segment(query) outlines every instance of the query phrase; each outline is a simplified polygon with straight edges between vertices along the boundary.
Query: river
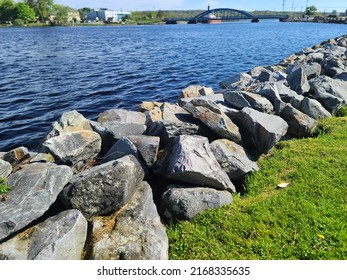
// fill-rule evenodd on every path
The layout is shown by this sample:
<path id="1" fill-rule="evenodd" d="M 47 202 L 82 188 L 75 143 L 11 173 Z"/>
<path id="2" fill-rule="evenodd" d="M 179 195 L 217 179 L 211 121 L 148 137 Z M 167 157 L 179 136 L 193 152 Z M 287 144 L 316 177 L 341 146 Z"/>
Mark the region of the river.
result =
<path id="1" fill-rule="evenodd" d="M 236 73 L 250 70 L 253 66 L 274 64 L 291 54 L 304 48 L 347 33 L 347 25 L 304 23 L 282 23 L 274 21 L 264 21 L 259 23 L 239 22 L 210 25 L 199 24 L 195 25 L 120 26 L 84 27 L 9 28 L 0 28 L 0 151 L 6 151 L 19 146 L 25 146 L 34 151 L 51 125 L 65 111 L 76 109 L 86 117 L 95 120 L 100 113 L 111 108 L 123 108 L 136 110 L 141 101 L 163 101 L 176 102 L 180 90 L 192 84 L 198 84 L 218 89 L 218 83 Z"/>

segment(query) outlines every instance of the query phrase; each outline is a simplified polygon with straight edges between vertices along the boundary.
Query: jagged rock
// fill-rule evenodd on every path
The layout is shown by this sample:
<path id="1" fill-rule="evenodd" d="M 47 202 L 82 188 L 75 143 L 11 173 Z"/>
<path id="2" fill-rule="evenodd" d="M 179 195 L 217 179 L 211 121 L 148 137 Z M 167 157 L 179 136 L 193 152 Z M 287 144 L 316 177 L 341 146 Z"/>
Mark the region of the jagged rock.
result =
<path id="1" fill-rule="evenodd" d="M 87 235 L 87 221 L 78 210 L 67 210 L 47 219 L 46 221 L 24 231 L 8 241 L 0 245 L 0 259 L 17 260 L 80 260 L 81 258 Z"/>
<path id="2" fill-rule="evenodd" d="M 99 134 L 101 138 L 101 153 L 105 153 L 114 145 L 117 140 L 114 135 L 112 131 L 111 131 L 106 127 L 99 123 L 95 121 L 90 121 L 90 125 L 93 131 Z"/>
<path id="3" fill-rule="evenodd" d="M 346 68 L 343 62 L 339 59 L 335 57 L 332 58 L 327 60 L 323 66 L 323 67 L 325 71 L 325 75 L 332 77 L 336 76 L 334 75 L 339 75 L 343 73 L 345 73 Z"/>
<path id="4" fill-rule="evenodd" d="M 221 191 L 213 189 L 205 188 L 174 185 L 170 185 L 165 192 L 162 197 L 160 208 L 160 212 L 163 219 L 168 220 L 193 220 L 197 214 L 212 208 L 218 208 L 224 205 L 232 204 L 232 196 L 230 192 L 226 191 Z"/>
<path id="5" fill-rule="evenodd" d="M 299 94 L 303 94 L 309 91 L 310 90 L 310 86 L 308 82 L 307 76 L 305 73 L 305 71 L 302 65 L 295 67 L 294 68 L 288 75 L 287 80 L 290 88 Z"/>
<path id="6" fill-rule="evenodd" d="M 80 210 L 86 218 L 91 218 L 92 216 L 105 215 L 115 212 L 125 205 L 131 198 L 144 177 L 144 172 L 140 164 L 134 156 L 130 155 L 117 160 L 108 162 L 101 165 L 90 168 L 74 176 L 67 186 L 63 190 L 61 197 L 65 205 L 69 208 L 74 208 Z"/>
<path id="7" fill-rule="evenodd" d="M 220 166 L 213 154 L 210 148 L 209 143 L 207 138 L 199 136 L 191 136 L 183 135 L 175 138 L 168 144 L 160 158 L 156 163 L 154 167 L 154 173 L 164 177 L 196 185 L 209 187 L 222 190 L 227 190 L 232 192 L 236 191 L 234 186 L 223 169 Z"/>
<path id="8" fill-rule="evenodd" d="M 12 171 L 12 167 L 10 163 L 1 159 L 0 160 L 0 178 L 6 178 L 10 175 Z"/>
<path id="9" fill-rule="evenodd" d="M 249 74 L 245 73 L 241 73 L 233 76 L 219 83 L 219 86 L 224 89 L 228 89 L 243 90 L 253 84 L 255 81 Z"/>
<path id="10" fill-rule="evenodd" d="M 101 162 L 102 163 L 103 163 L 119 159 L 125 156 L 129 155 L 133 155 L 139 161 L 139 157 L 137 149 L 133 142 L 127 137 L 122 137 L 115 143 L 103 158 Z"/>
<path id="11" fill-rule="evenodd" d="M 212 88 L 208 87 L 202 87 L 199 91 L 200 96 L 205 96 L 214 94 L 214 92 Z"/>
<path id="12" fill-rule="evenodd" d="M 90 126 L 90 121 L 77 111 L 75 110 L 71 110 L 73 111 L 64 112 L 58 121 L 55 121 L 51 126 L 46 135 L 42 141 L 43 142 L 53 137 L 58 136 L 64 133 L 80 131 L 81 130 L 92 130 Z"/>
<path id="13" fill-rule="evenodd" d="M 224 102 L 224 98 L 223 94 L 219 94 L 218 93 L 214 94 L 205 96 L 193 97 L 187 98 L 183 98 L 179 100 L 179 105 L 184 108 L 185 105 L 190 102 L 194 100 L 202 100 L 208 102 L 222 103 Z"/>
<path id="14" fill-rule="evenodd" d="M 160 108 L 161 107 L 154 107 L 153 109 L 147 112 L 145 112 L 146 117 L 146 121 L 147 131 L 151 129 L 152 129 L 153 124 L 156 122 L 163 121 L 163 114 Z"/>
<path id="15" fill-rule="evenodd" d="M 30 154 L 27 148 L 25 147 L 18 147 L 8 152 L 3 155 L 3 160 L 9 162 L 11 165 L 13 167 L 20 163 L 21 162 L 29 158 L 30 158 Z"/>
<path id="16" fill-rule="evenodd" d="M 347 71 L 345 72 L 344 72 L 340 74 L 335 75 L 335 76 L 332 78 L 337 79 L 347 82 Z"/>
<path id="17" fill-rule="evenodd" d="M 332 116 L 318 101 L 310 98 L 299 95 L 292 97 L 289 102 L 294 108 L 302 112 L 308 116 L 316 120 L 322 119 L 325 118 L 331 118 Z"/>
<path id="18" fill-rule="evenodd" d="M 194 117 L 202 122 L 206 125 L 219 136 L 239 143 L 241 142 L 241 136 L 238 128 L 231 120 L 228 116 L 223 113 L 215 103 L 207 100 L 201 99 L 194 99 L 187 103 L 184 107 L 187 111 L 191 113 Z"/>
<path id="19" fill-rule="evenodd" d="M 118 212 L 111 216 L 105 217 L 95 217 L 92 221 L 92 238 L 93 242 L 90 249 L 90 258 L 96 260 L 168 260 L 168 238 L 164 227 L 161 223 L 156 207 L 153 201 L 152 191 L 148 183 L 142 182 L 137 189 L 134 195 L 127 205 Z"/>
<path id="20" fill-rule="evenodd" d="M 42 163 L 46 163 L 51 162 L 51 163 L 55 162 L 55 160 L 53 156 L 51 154 L 47 153 L 37 153 L 37 154 L 31 157 L 30 159 L 30 163 L 40 162 Z"/>
<path id="21" fill-rule="evenodd" d="M 319 52 L 313 52 L 315 53 L 311 53 L 307 55 L 308 61 L 315 62 L 320 64 L 323 60 L 324 58 L 324 54 Z"/>
<path id="22" fill-rule="evenodd" d="M 253 78 L 257 80 L 256 81 L 263 83 L 264 82 L 275 82 L 277 81 L 276 76 L 276 74 L 269 70 L 263 67 L 257 67 L 256 66 L 257 70 L 252 72 L 256 75 L 252 75 Z M 253 70 L 255 70 L 254 68 Z"/>
<path id="23" fill-rule="evenodd" d="M 162 105 L 162 103 L 161 102 L 149 101 L 151 102 L 145 101 L 144 101 L 140 104 L 139 109 L 139 111 L 144 113 L 145 112 L 151 111 L 152 110 L 156 107 L 161 107 Z"/>
<path id="24" fill-rule="evenodd" d="M 247 140 L 255 149 L 256 155 L 259 156 L 262 154 L 267 154 L 272 147 L 287 133 L 288 128 L 288 124 L 281 118 L 277 116 L 264 113 L 255 110 L 250 108 L 243 108 L 239 113 L 239 121 L 242 122 L 242 131 L 243 135 Z"/>
<path id="25" fill-rule="evenodd" d="M 260 95 L 266 98 L 270 101 L 273 106 L 275 106 L 276 102 L 282 101 L 280 95 L 280 94 L 277 88 L 277 83 L 264 83 L 257 87 L 256 91 L 255 92 Z"/>
<path id="26" fill-rule="evenodd" d="M 280 118 L 281 117 L 286 121 L 289 126 L 288 131 L 289 134 L 299 137 L 305 137 L 312 136 L 313 132 L 316 127 L 318 123 L 316 120 L 308 116 L 295 108 L 289 104 L 287 104 L 283 109 L 280 114 Z"/>
<path id="27" fill-rule="evenodd" d="M 159 137 L 142 135 L 140 136 L 128 136 L 127 138 L 131 140 L 132 142 L 136 147 L 141 157 L 146 164 L 148 168 L 151 168 L 154 164 L 156 162 L 159 149 L 160 139 Z"/>
<path id="28" fill-rule="evenodd" d="M 191 114 L 181 107 L 175 104 L 167 103 L 169 102 L 164 102 L 162 106 L 161 107 L 162 114 L 162 118 L 164 121 L 173 122 L 194 122 L 194 118 L 191 115 Z"/>
<path id="29" fill-rule="evenodd" d="M 13 188 L 8 194 L 7 200 L 0 203 L 0 241 L 1 241 L 10 235 L 20 230 L 41 216 L 52 205 L 63 188 L 68 182 L 72 176 L 72 172 L 70 168 L 66 166 L 58 166 L 52 163 L 34 163 L 32 164 L 24 165 L 21 169 L 9 176 L 7 184 Z"/>
<path id="30" fill-rule="evenodd" d="M 146 129 L 146 118 L 145 114 L 140 112 L 130 111 L 122 109 L 112 109 L 104 112 L 99 115 L 98 122 L 100 123 L 113 133 L 115 138 L 119 139 L 123 136 L 136 135 L 140 135 L 144 133 Z"/>
<path id="31" fill-rule="evenodd" d="M 284 84 L 280 82 L 276 82 L 278 83 L 275 83 L 275 87 L 276 87 L 280 97 L 280 99 L 287 103 L 289 103 L 292 97 L 297 98 L 301 98 L 302 96 L 303 95 L 299 95 L 294 91 L 288 87 Z"/>
<path id="32" fill-rule="evenodd" d="M 254 94 L 249 92 L 241 91 L 230 91 L 226 90 L 222 92 L 227 103 L 229 103 L 233 108 L 241 110 L 242 109 L 246 107 L 250 107 L 259 111 L 269 113 L 273 112 L 274 108 L 270 101 L 264 97 L 260 96 L 262 95 Z"/>
<path id="33" fill-rule="evenodd" d="M 231 180 L 241 178 L 248 173 L 260 170 L 256 162 L 251 160 L 247 154 L 243 147 L 229 140 L 225 139 L 218 139 L 210 144 L 211 149 L 218 162 L 223 169 L 228 175 Z"/>
<path id="34" fill-rule="evenodd" d="M 296 65 L 292 65 L 292 66 L 287 68 L 287 73 L 289 74 L 296 71 L 297 69 L 302 68 L 302 72 L 306 75 L 307 80 L 318 77 L 321 73 L 322 68 L 320 64 L 315 62 L 310 62 L 312 63 L 307 63 Z"/>
<path id="35" fill-rule="evenodd" d="M 325 55 L 326 56 L 335 57 L 339 57 L 344 55 L 346 51 L 346 48 L 339 46 L 338 46 L 334 44 L 328 43 L 323 45 L 323 52 Z"/>
<path id="36" fill-rule="evenodd" d="M 321 103 L 331 114 L 335 114 L 339 109 L 347 103 L 347 82 L 341 80 L 333 79 L 327 76 L 321 76 L 317 78 L 310 80 L 311 89 L 314 93 L 313 97 Z"/>
<path id="37" fill-rule="evenodd" d="M 203 87 L 199 85 L 191 85 L 181 91 L 179 98 L 179 99 L 186 98 L 195 97 L 200 96 L 200 92 L 199 92 Z"/>
<path id="38" fill-rule="evenodd" d="M 65 164 L 72 167 L 75 172 L 79 171 L 88 161 L 94 158 L 98 155 L 101 150 L 101 138 L 99 134 L 93 131 L 87 130 L 80 130 L 80 131 L 64 133 L 58 136 L 50 138 L 43 143 L 39 151 L 43 153 L 51 153 L 58 163 Z"/>

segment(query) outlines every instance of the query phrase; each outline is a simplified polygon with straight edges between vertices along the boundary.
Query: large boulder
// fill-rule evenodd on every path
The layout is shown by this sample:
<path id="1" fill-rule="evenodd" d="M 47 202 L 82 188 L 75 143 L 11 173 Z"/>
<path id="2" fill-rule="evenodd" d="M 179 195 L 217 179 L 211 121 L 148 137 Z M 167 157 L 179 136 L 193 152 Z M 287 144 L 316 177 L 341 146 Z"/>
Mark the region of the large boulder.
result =
<path id="1" fill-rule="evenodd" d="M 221 167 L 214 156 L 210 148 L 209 143 L 207 138 L 199 136 L 189 136 L 183 135 L 175 138 L 168 144 L 160 158 L 154 166 L 154 172 L 159 175 L 168 178 L 200 186 L 210 187 L 221 190 L 227 190 L 234 193 L 236 190 L 226 173 Z"/>
<path id="2" fill-rule="evenodd" d="M 254 94 L 249 92 L 243 91 L 234 91 L 225 90 L 223 93 L 226 102 L 234 108 L 240 110 L 246 107 L 249 107 L 257 110 L 262 112 L 269 113 L 273 112 L 273 106 L 270 101 L 266 98 L 258 94 Z"/>
<path id="3" fill-rule="evenodd" d="M 30 154 L 27 148 L 25 147 L 19 147 L 5 153 L 2 158 L 3 158 L 4 161 L 6 161 L 11 164 L 12 168 L 13 167 L 22 162 L 30 157 Z"/>
<path id="4" fill-rule="evenodd" d="M 321 74 L 322 68 L 320 64 L 315 62 L 311 62 L 302 64 L 294 65 L 293 65 L 287 68 L 287 73 L 289 74 L 301 68 L 303 73 L 305 74 L 307 79 L 310 80 L 310 79 L 318 77 Z"/>
<path id="5" fill-rule="evenodd" d="M 335 114 L 339 109 L 347 103 L 347 82 L 342 80 L 337 79 L 333 79 L 327 76 L 320 76 L 320 77 L 310 80 L 310 86 L 313 93 L 313 97 L 321 103 L 331 114 Z"/>
<path id="6" fill-rule="evenodd" d="M 275 108 L 277 102 L 282 102 L 279 91 L 277 87 L 277 83 L 265 83 L 260 85 L 256 88 L 255 93 L 256 93 L 268 99 Z"/>
<path id="7" fill-rule="evenodd" d="M 219 86 L 224 89 L 231 89 L 240 90 L 244 90 L 255 82 L 255 79 L 252 78 L 252 76 L 246 73 L 239 73 L 241 74 L 236 74 L 229 78 L 219 83 Z"/>
<path id="8" fill-rule="evenodd" d="M 24 165 L 21 169 L 9 176 L 7 184 L 13 188 L 8 194 L 8 199 L 0 203 L 0 241 L 6 238 L 10 235 L 22 229 L 35 220 L 42 216 L 56 200 L 58 195 L 71 178 L 73 173 L 69 167 L 65 166 L 58 166 L 52 163 L 34 163 L 32 164 Z"/>
<path id="9" fill-rule="evenodd" d="M 282 110 L 280 114 L 280 118 L 281 117 L 286 121 L 289 126 L 288 131 L 288 133 L 297 137 L 305 137 L 312 136 L 313 132 L 316 127 L 318 123 L 316 120 L 308 116 L 295 108 L 289 104 L 287 104 Z"/>
<path id="10" fill-rule="evenodd" d="M 218 106 L 213 102 L 208 100 L 200 99 L 193 99 L 183 107 L 189 112 L 197 119 L 204 123 L 206 125 L 219 136 L 239 143 L 241 142 L 241 135 L 238 128 L 231 120 L 227 115 L 222 112 Z"/>
<path id="11" fill-rule="evenodd" d="M 89 244 L 90 258 L 96 260 L 168 260 L 168 238 L 164 227 L 161 223 L 160 218 L 153 200 L 151 187 L 146 182 L 142 182 L 137 189 L 133 197 L 126 206 L 112 216 L 104 217 L 94 217 L 92 221 L 92 244 Z"/>
<path id="12" fill-rule="evenodd" d="M 63 190 L 61 197 L 65 205 L 69 208 L 74 208 L 80 210 L 86 218 L 90 218 L 94 216 L 110 214 L 118 210 L 126 204 L 132 197 L 144 177 L 144 172 L 140 164 L 134 156 L 130 155 L 117 160 L 108 162 L 101 165 L 90 168 L 74 176 Z"/>
<path id="13" fill-rule="evenodd" d="M 266 114 L 255 110 L 250 108 L 244 108 L 239 112 L 238 117 L 239 121 L 238 122 L 242 123 L 242 130 L 243 135 L 248 142 L 255 150 L 256 155 L 259 156 L 262 154 L 267 154 L 274 145 L 286 134 L 288 129 L 288 125 L 283 119 L 278 116 Z"/>
<path id="14" fill-rule="evenodd" d="M 64 112 L 60 118 L 52 124 L 42 142 L 44 142 L 49 139 L 53 137 L 58 136 L 64 133 L 80 131 L 81 130 L 92 130 L 91 126 L 90 125 L 90 121 L 77 111 L 75 110 L 71 110 L 73 111 Z"/>
<path id="15" fill-rule="evenodd" d="M 225 139 L 218 139 L 211 143 L 210 146 L 213 153 L 221 167 L 225 170 L 231 180 L 236 179 L 242 178 L 247 174 L 251 172 L 257 171 L 259 170 L 258 166 L 256 162 L 250 159 L 250 157 L 244 149 L 243 147 L 229 140 Z"/>
<path id="16" fill-rule="evenodd" d="M 310 98 L 299 95 L 295 96 L 293 96 L 289 101 L 290 104 L 296 109 L 302 112 L 308 116 L 316 120 L 318 120 L 324 118 L 331 118 L 332 116 L 318 101 Z"/>
<path id="17" fill-rule="evenodd" d="M 106 154 L 103 158 L 101 162 L 103 163 L 119 159 L 123 157 L 128 155 L 132 155 L 136 157 L 139 161 L 139 157 L 137 149 L 133 142 L 127 137 L 121 137 L 111 148 Z"/>
<path id="18" fill-rule="evenodd" d="M 294 67 L 294 68 L 288 75 L 287 80 L 290 87 L 293 90 L 299 94 L 303 94 L 309 91 L 310 90 L 310 86 L 308 82 L 307 76 L 303 67 L 301 66 L 297 66 L 299 67 Z"/>
<path id="19" fill-rule="evenodd" d="M 58 164 L 59 163 L 64 164 L 72 167 L 75 172 L 79 171 L 88 161 L 94 159 L 98 155 L 101 150 L 101 138 L 99 134 L 93 131 L 89 130 L 79 130 L 81 131 L 70 132 L 64 133 L 58 136 L 49 139 L 42 143 L 42 145 L 39 151 L 43 153 L 48 153 L 52 154 Z"/>
<path id="20" fill-rule="evenodd" d="M 87 222 L 83 215 L 77 210 L 67 210 L 47 219 L 47 220 L 35 226 L 30 228 L 6 242 L 0 245 L 0 259 L 17 260 L 80 260 L 82 257 L 84 247 L 87 235 Z"/>
<path id="21" fill-rule="evenodd" d="M 146 129 L 146 117 L 144 113 L 140 112 L 130 111 L 122 109 L 110 109 L 100 114 L 98 118 L 98 122 L 100 123 L 110 131 L 113 133 L 114 137 L 118 139 L 123 136 L 136 135 L 140 135 L 144 133 Z"/>
<path id="22" fill-rule="evenodd" d="M 218 208 L 224 205 L 232 204 L 232 194 L 227 191 L 222 191 L 213 189 L 197 187 L 175 185 L 171 185 L 164 193 L 162 197 L 160 208 L 160 212 L 163 219 L 168 220 L 191 220 L 195 218 L 197 214 L 212 208 Z"/>

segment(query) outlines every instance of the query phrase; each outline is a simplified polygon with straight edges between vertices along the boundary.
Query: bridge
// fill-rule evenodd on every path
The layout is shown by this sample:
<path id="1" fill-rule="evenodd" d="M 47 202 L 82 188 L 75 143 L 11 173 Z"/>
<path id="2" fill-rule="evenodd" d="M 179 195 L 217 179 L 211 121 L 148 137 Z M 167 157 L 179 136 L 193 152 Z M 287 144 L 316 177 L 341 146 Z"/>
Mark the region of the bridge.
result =
<path id="1" fill-rule="evenodd" d="M 253 22 L 257 22 L 261 19 L 278 19 L 281 21 L 288 19 L 289 15 L 279 14 L 274 15 L 270 14 L 258 15 L 253 15 L 245 11 L 233 9 L 225 8 L 218 8 L 216 9 L 209 9 L 206 11 L 201 13 L 194 17 L 190 18 L 168 18 L 163 20 L 168 24 L 176 24 L 181 22 L 185 22 L 193 24 L 196 23 L 207 23 L 222 22 L 244 20 L 250 20 Z"/>

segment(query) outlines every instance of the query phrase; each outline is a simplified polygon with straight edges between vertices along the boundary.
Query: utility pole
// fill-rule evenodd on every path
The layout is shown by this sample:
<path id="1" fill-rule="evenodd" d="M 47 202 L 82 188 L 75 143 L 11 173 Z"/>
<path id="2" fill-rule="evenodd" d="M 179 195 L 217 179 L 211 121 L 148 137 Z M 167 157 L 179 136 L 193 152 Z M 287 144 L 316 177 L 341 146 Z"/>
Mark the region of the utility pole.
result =
<path id="1" fill-rule="evenodd" d="M 282 7 L 282 12 L 284 12 L 285 4 L 286 0 L 283 0 Z"/>

